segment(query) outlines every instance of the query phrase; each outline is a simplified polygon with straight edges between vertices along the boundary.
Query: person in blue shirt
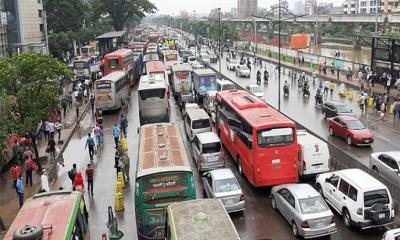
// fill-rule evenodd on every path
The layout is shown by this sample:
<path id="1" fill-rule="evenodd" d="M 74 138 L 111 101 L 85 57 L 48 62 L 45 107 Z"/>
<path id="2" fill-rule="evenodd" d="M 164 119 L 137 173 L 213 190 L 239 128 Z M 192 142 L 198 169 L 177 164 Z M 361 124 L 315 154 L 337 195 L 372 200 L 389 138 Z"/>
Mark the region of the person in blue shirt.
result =
<path id="1" fill-rule="evenodd" d="M 114 126 L 113 133 L 115 144 L 115 148 L 118 148 L 119 139 L 120 135 L 120 130 L 117 126 L 116 123 Z"/>
<path id="2" fill-rule="evenodd" d="M 89 152 L 90 160 L 93 161 L 94 150 L 95 146 L 95 142 L 93 138 L 92 139 L 90 132 L 88 135 L 87 141 L 86 139 L 85 151 L 87 147 L 89 148 Z"/>
<path id="3" fill-rule="evenodd" d="M 19 175 L 16 185 L 16 188 L 19 199 L 19 204 L 20 208 L 22 208 L 24 201 L 24 185 L 22 179 L 22 175 Z"/>

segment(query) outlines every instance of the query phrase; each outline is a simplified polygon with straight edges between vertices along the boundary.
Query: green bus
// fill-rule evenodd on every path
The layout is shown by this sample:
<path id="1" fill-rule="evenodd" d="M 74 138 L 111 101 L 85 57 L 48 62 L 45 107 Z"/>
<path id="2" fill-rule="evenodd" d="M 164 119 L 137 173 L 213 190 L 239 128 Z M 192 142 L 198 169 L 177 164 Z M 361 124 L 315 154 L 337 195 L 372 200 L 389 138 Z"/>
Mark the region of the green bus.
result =
<path id="1" fill-rule="evenodd" d="M 26 201 L 18 213 L 15 219 L 9 229 L 4 239 L 6 240 L 21 239 L 35 239 L 58 240 L 89 240 L 90 238 L 88 218 L 88 214 L 82 194 L 76 191 L 55 191 L 51 192 L 41 193 L 35 195 Z"/>
<path id="2" fill-rule="evenodd" d="M 177 125 L 172 123 L 157 123 L 144 125 L 140 128 L 139 145 L 139 153 L 137 165 L 135 193 L 135 205 L 137 229 L 138 239 L 163 239 L 165 234 L 165 212 L 166 207 L 173 203 L 183 201 L 196 199 L 196 193 L 193 175 L 190 165 L 186 150 L 183 143 L 182 136 Z"/>

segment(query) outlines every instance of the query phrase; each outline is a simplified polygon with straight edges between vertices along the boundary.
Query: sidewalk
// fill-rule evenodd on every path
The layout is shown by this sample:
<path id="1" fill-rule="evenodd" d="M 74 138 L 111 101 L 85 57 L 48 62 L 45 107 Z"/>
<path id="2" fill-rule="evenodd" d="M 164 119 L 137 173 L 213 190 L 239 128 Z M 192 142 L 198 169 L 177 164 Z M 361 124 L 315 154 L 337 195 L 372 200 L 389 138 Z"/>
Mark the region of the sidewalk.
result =
<path id="1" fill-rule="evenodd" d="M 54 181 L 57 176 L 58 164 L 63 162 L 63 153 L 77 126 L 78 126 L 75 108 L 74 106 L 67 109 L 65 120 L 62 114 L 62 122 L 63 126 L 61 133 L 60 143 L 58 143 L 58 134 L 55 132 L 55 139 L 57 143 L 57 155 L 56 157 L 57 161 L 53 163 L 47 160 L 50 159 L 48 152 L 46 154 L 47 143 L 45 139 L 39 140 L 37 143 L 40 160 L 43 168 L 47 170 L 49 177 L 49 184 Z M 9 170 L 4 176 L 7 181 L 0 180 L 0 212 L 6 226 L 8 228 L 16 216 L 19 210 L 18 196 L 12 186 L 13 182 L 9 172 Z M 33 186 L 29 187 L 25 186 L 25 193 L 24 198 L 25 200 L 31 197 L 39 191 L 41 186 L 40 179 L 41 175 L 35 172 L 33 174 Z M 83 102 L 79 112 L 80 114 L 79 118 L 80 122 L 85 115 L 86 111 L 91 108 L 88 103 Z M 0 239 L 4 238 L 5 233 L 0 235 Z M 24 179 L 23 180 L 25 184 L 25 174 L 23 174 Z"/>

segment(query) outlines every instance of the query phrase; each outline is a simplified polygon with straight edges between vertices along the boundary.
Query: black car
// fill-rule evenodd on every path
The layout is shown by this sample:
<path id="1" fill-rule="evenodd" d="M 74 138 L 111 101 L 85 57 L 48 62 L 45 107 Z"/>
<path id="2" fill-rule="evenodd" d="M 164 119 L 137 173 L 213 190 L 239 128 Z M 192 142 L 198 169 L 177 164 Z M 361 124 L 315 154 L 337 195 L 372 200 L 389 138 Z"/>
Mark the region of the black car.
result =
<path id="1" fill-rule="evenodd" d="M 324 119 L 325 119 L 338 116 L 341 115 L 356 116 L 352 111 L 352 110 L 349 106 L 344 103 L 336 101 L 325 101 L 322 106 L 322 111 L 321 109 Z"/>

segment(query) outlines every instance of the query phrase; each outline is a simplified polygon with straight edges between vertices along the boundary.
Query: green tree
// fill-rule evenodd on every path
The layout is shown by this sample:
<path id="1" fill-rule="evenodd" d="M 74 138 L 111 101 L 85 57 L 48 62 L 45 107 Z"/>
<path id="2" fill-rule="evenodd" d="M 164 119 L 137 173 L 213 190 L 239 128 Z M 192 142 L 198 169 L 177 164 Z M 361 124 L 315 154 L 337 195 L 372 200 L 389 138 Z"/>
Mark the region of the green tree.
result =
<path id="1" fill-rule="evenodd" d="M 91 5 L 93 8 L 93 12 L 95 16 L 109 15 L 112 20 L 112 24 L 115 30 L 118 31 L 123 30 L 127 23 L 130 21 L 138 18 L 141 19 L 145 17 L 145 13 L 153 13 L 157 9 L 154 4 L 147 0 L 92 0 Z"/>
<path id="2" fill-rule="evenodd" d="M 58 33 L 53 33 L 49 34 L 49 47 L 51 54 L 55 57 L 59 59 L 63 58 L 65 53 L 70 49 L 71 40 L 70 35 L 64 32 L 60 32 Z"/>
<path id="3" fill-rule="evenodd" d="M 82 0 L 46 0 L 44 6 L 47 15 L 47 19 L 48 27 L 49 32 L 56 32 L 54 33 L 62 32 L 75 31 L 83 27 L 86 11 L 86 7 Z"/>
<path id="4" fill-rule="evenodd" d="M 35 141 L 36 137 L 36 131 L 39 123 L 49 119 L 51 111 L 58 106 L 59 102 L 58 95 L 60 84 L 59 80 L 61 76 L 70 77 L 70 72 L 68 68 L 49 55 L 43 55 L 35 53 L 25 53 L 20 55 L 16 55 L 11 58 L 4 58 L 0 59 L 0 91 L 2 94 L 0 103 L 2 107 L 1 112 L 2 117 L 0 119 L 3 123 L 7 123 L 6 127 L 0 129 L 0 136 L 4 137 L 8 134 L 23 134 L 28 133 L 32 138 L 36 159 L 40 159 Z M 41 167 L 38 161 L 39 169 Z M 2 114 L 5 112 L 9 114 Z"/>

